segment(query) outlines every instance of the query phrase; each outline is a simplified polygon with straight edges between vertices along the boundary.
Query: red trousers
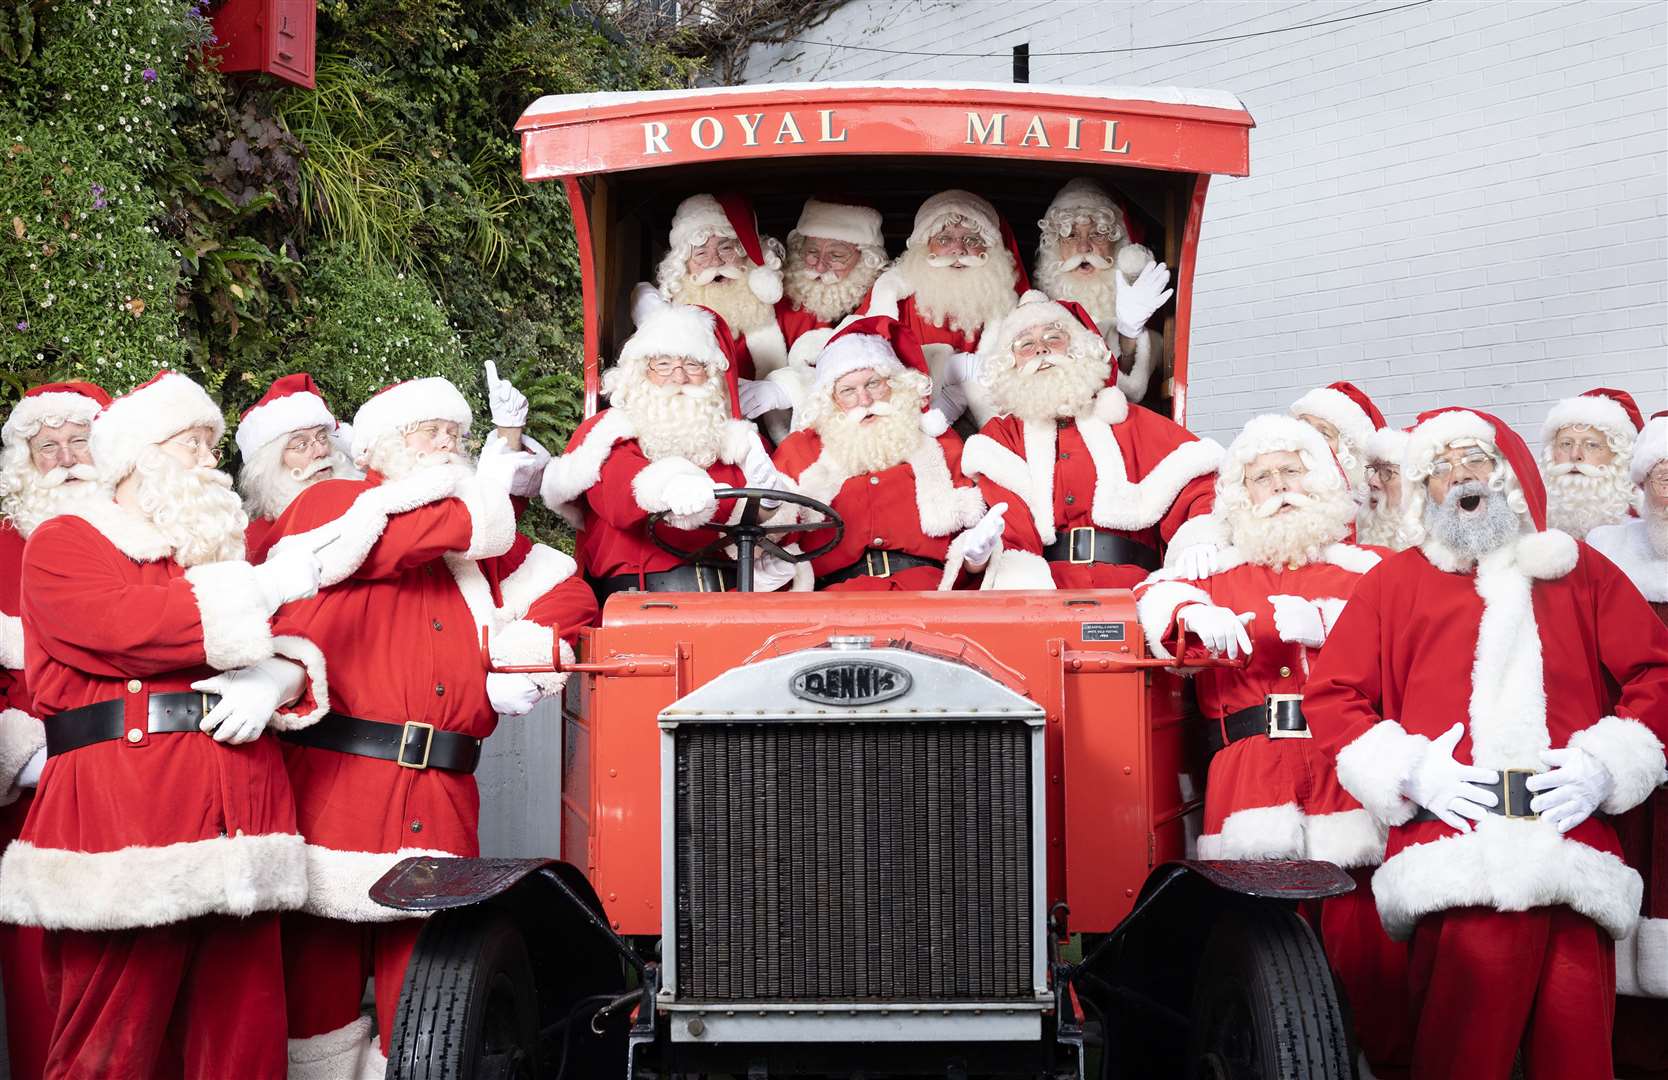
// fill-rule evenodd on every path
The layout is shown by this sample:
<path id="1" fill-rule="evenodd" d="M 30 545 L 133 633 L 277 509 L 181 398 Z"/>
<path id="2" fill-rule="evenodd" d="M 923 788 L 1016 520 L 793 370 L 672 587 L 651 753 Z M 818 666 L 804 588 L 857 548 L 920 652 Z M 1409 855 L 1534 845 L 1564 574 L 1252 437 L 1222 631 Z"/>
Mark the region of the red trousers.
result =
<path id="1" fill-rule="evenodd" d="M 1399 1080 L 1409 1075 L 1413 1032 L 1408 996 L 1408 945 L 1391 939 L 1383 929 L 1371 888 L 1374 866 L 1348 870 L 1356 885 L 1354 892 L 1322 901 L 1319 930 L 1330 962 L 1350 1002 L 1357 1043 L 1379 1080 Z"/>
<path id="2" fill-rule="evenodd" d="M 278 915 L 267 912 L 247 918 L 208 916 L 156 928 L 102 932 L 50 931 L 44 934 L 42 966 L 46 996 L 54 1012 L 45 1075 L 51 1080 L 154 1080 L 182 1076 L 188 1080 L 283 1080 L 286 1074 L 284 997 Z"/>
<path id="3" fill-rule="evenodd" d="M 44 1070 L 53 1014 L 46 1000 L 41 974 L 42 930 L 38 927 L 0 924 L 0 981 L 3 985 L 7 1041 L 11 1080 L 41 1080 Z M 32 800 L 32 792 L 0 810 L 0 851 L 18 836 Z"/>
<path id="4" fill-rule="evenodd" d="M 355 923 L 298 913 L 284 917 L 284 965 L 289 1004 L 289 1038 L 304 1039 L 336 1032 L 354 1023 L 360 1015 L 366 979 L 374 980 L 377 1026 L 382 1052 L 386 1055 L 408 961 L 424 922 L 419 918 L 380 923 Z"/>
<path id="5" fill-rule="evenodd" d="M 1410 951 L 1410 985 L 1416 1025 L 1412 1074 L 1422 1080 L 1508 1080 L 1515 1056 L 1522 1048 L 1526 1080 L 1609 1080 L 1613 1079 L 1611 1044 L 1615 1005 L 1613 941 L 1594 922 L 1566 907 L 1548 907 L 1506 913 L 1484 908 L 1456 908 L 1423 917 L 1415 928 Z"/>

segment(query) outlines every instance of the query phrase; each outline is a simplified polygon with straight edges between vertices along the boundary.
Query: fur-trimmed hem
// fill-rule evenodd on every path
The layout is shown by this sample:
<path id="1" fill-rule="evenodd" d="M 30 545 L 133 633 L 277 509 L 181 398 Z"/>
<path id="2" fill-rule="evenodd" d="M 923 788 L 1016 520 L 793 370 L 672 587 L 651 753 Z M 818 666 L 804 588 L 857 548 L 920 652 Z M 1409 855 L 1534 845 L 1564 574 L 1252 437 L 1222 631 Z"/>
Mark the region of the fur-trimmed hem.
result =
<path id="1" fill-rule="evenodd" d="M 304 910 L 311 914 L 358 923 L 378 923 L 425 917 L 425 913 L 407 911 L 381 906 L 369 897 L 369 888 L 404 858 L 423 856 L 456 857 L 456 853 L 435 849 L 403 848 L 393 853 L 354 851 L 342 851 L 310 843 L 305 845 L 305 871 L 307 882 Z"/>
<path id="2" fill-rule="evenodd" d="M 502 601 L 499 609 L 502 616 L 513 619 L 521 619 L 536 601 L 576 572 L 576 561 L 568 554 L 543 544 L 533 544 L 523 562 L 500 582 L 500 594 Z"/>
<path id="3" fill-rule="evenodd" d="M 241 834 L 153 847 L 137 846 L 97 853 L 38 847 L 21 840 L 11 843 L 0 862 L 0 921 L 52 930 L 106 931 L 165 925 L 213 914 L 245 916 L 261 911 L 300 909 L 308 895 L 307 869 L 301 836 L 283 833 L 248 835 Z"/>
<path id="4" fill-rule="evenodd" d="M 1175 659 L 1163 641 L 1174 625 L 1176 612 L 1184 605 L 1196 603 L 1209 605 L 1214 602 L 1207 593 L 1196 586 L 1180 581 L 1160 580 L 1141 585 L 1137 599 L 1137 613 L 1148 651 L 1154 656 L 1166 659 Z"/>
<path id="5" fill-rule="evenodd" d="M 1004 590 L 1052 590 L 1056 588 L 1049 563 L 1038 554 L 1021 550 L 1003 548 L 993 554 L 985 572 L 981 585 L 981 589 Z"/>
<path id="6" fill-rule="evenodd" d="M 44 725 L 39 719 L 19 709 L 7 708 L 0 712 L 0 806 L 9 805 L 21 796 L 22 790 L 15 784 L 19 774 L 37 752 L 45 747 Z"/>
<path id="7" fill-rule="evenodd" d="M 206 664 L 222 671 L 248 666 L 273 655 L 273 642 L 269 622 L 272 612 L 266 609 L 253 567 L 244 561 L 223 561 L 192 566 L 183 572 L 192 589 L 199 610 Z"/>
<path id="8" fill-rule="evenodd" d="M 1294 802 L 1280 805 L 1250 808 L 1231 813 L 1223 820 L 1221 833 L 1201 835 L 1198 840 L 1198 855 L 1200 859 L 1248 861 L 1282 859 L 1300 859 L 1305 857 L 1304 815 Z"/>
<path id="9" fill-rule="evenodd" d="M 1666 780 L 1664 746 L 1655 734 L 1639 720 L 1612 715 L 1603 718 L 1591 726 L 1575 732 L 1569 740 L 1568 746 L 1587 752 L 1608 770 L 1614 782 L 1612 793 L 1599 807 L 1600 811 L 1612 815 L 1624 813 L 1643 802 Z"/>
<path id="10" fill-rule="evenodd" d="M 21 671 L 24 665 L 24 638 L 22 624 L 19 615 L 0 615 L 0 667 Z"/>
<path id="11" fill-rule="evenodd" d="M 516 535 L 516 521 L 514 509 L 508 492 L 482 483 L 475 477 L 458 482 L 455 494 L 464 504 L 471 519 L 470 540 L 463 557 L 474 560 L 499 556 L 508 551 Z"/>
<path id="12" fill-rule="evenodd" d="M 1380 865 L 1384 858 L 1388 830 L 1363 808 L 1335 813 L 1306 816 L 1305 829 L 1308 858 L 1327 861 L 1347 869 Z"/>
<path id="13" fill-rule="evenodd" d="M 1668 918 L 1641 918 L 1634 932 L 1616 943 L 1617 994 L 1654 998 L 1668 998 Z"/>
<path id="14" fill-rule="evenodd" d="M 1410 734 L 1398 722 L 1385 719 L 1339 750 L 1336 756 L 1336 771 L 1341 786 L 1359 801 L 1376 820 L 1388 826 L 1405 824 L 1420 808 L 1405 796 L 1402 789 L 1430 742 L 1425 736 Z"/>
<path id="15" fill-rule="evenodd" d="M 1027 460 L 985 434 L 975 434 L 965 441 L 961 462 L 962 473 L 970 479 L 983 477 L 1007 489 L 1023 502 L 1030 514 L 1044 544 L 1052 543 L 1056 534 L 1053 519 L 1053 498 L 1051 481 L 1047 491 L 1039 493 Z M 1051 446 L 1049 453 L 1051 462 L 1053 451 Z"/>
<path id="16" fill-rule="evenodd" d="M 651 462 L 638 472 L 632 482 L 632 495 L 639 508 L 650 514 L 668 510 L 669 493 L 675 488 L 687 487 L 702 491 L 704 498 L 703 509 L 688 515 L 668 514 L 666 521 L 675 528 L 687 530 L 701 527 L 710 522 L 717 506 L 712 479 L 706 471 L 681 457 L 667 457 Z"/>
<path id="17" fill-rule="evenodd" d="M 372 1017 L 363 1015 L 344 1027 L 315 1036 L 289 1039 L 287 1045 L 288 1066 L 287 1080 L 357 1080 L 366 1074 L 364 1067 L 368 1052 L 374 1052 L 377 1035 Z"/>
<path id="18" fill-rule="evenodd" d="M 1405 940 L 1423 915 L 1458 907 L 1484 907 L 1504 911 L 1524 911 L 1532 908 L 1565 905 L 1594 920 L 1615 938 L 1624 938 L 1638 922 L 1643 886 L 1639 875 L 1616 856 L 1561 835 L 1548 821 L 1484 815 L 1470 833 L 1458 833 L 1404 848 L 1386 860 L 1372 880 L 1382 923 L 1392 939 Z"/>
<path id="19" fill-rule="evenodd" d="M 1633 519 L 1619 524 L 1601 526 L 1592 530 L 1586 538 L 1587 544 L 1608 559 L 1629 578 L 1646 600 L 1656 604 L 1668 603 L 1668 556 L 1660 555 L 1651 547 L 1647 523 L 1642 519 Z"/>
<path id="20" fill-rule="evenodd" d="M 1226 526 L 1214 515 L 1208 514 L 1189 518 L 1178 527 L 1165 546 L 1163 565 L 1167 570 L 1173 568 L 1179 560 L 1180 554 L 1191 547 L 1206 543 L 1225 548 L 1229 542 Z"/>
<path id="21" fill-rule="evenodd" d="M 298 730 L 315 724 L 329 711 L 329 700 L 325 658 L 321 650 L 307 638 L 288 635 L 276 635 L 273 639 L 274 655 L 302 664 L 306 674 L 307 690 L 296 704 L 310 706 L 298 712 L 295 706 L 279 708 L 269 723 L 269 728 L 278 731 Z"/>

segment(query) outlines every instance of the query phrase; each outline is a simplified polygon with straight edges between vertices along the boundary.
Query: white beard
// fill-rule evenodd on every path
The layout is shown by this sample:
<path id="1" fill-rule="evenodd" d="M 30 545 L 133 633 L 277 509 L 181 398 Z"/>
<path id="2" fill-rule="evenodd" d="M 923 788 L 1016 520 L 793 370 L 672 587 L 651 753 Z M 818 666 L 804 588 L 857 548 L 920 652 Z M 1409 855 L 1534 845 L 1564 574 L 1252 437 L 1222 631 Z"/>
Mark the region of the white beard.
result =
<path id="1" fill-rule="evenodd" d="M 1014 367 L 1012 361 L 991 366 L 983 375 L 996 415 L 1010 414 L 1026 421 L 1039 422 L 1079 416 L 1090 408 L 1097 394 L 1107 384 L 1110 368 L 1103 346 L 1099 356 L 1085 355 L 1075 340 L 1066 356 L 1055 356 L 1054 367 L 1029 373 Z"/>
<path id="2" fill-rule="evenodd" d="M 1407 545 L 1397 537 L 1401 524 L 1401 515 L 1398 509 L 1393 509 L 1381 500 L 1370 500 L 1368 505 L 1363 508 L 1357 518 L 1357 531 L 1359 543 L 1388 547 L 1393 550 L 1403 550 Z"/>
<path id="3" fill-rule="evenodd" d="M 1018 304 L 1014 289 L 1015 269 L 1012 257 L 1002 245 L 989 249 L 988 256 L 982 265 L 958 269 L 931 266 L 925 248 L 906 250 L 896 263 L 900 273 L 912 288 L 916 308 L 928 323 L 968 335 L 978 334 L 986 324 L 1004 316 Z"/>
<path id="4" fill-rule="evenodd" d="M 357 475 L 345 453 L 333 447 L 330 456 L 313 462 L 298 474 L 282 465 L 283 444 L 286 440 L 276 439 L 261 448 L 241 467 L 236 484 L 243 496 L 245 509 L 251 519 L 275 519 L 281 516 L 298 495 L 306 488 L 330 478 L 349 478 Z"/>
<path id="5" fill-rule="evenodd" d="M 1321 495 L 1302 495 L 1290 492 L 1267 501 L 1259 507 L 1240 507 L 1227 511 L 1224 515 L 1230 541 L 1249 562 L 1269 566 L 1285 565 L 1301 566 L 1318 560 L 1326 547 L 1345 539 L 1355 512 L 1355 504 L 1346 491 Z M 1289 512 L 1272 513 L 1280 504 L 1293 506 Z"/>
<path id="6" fill-rule="evenodd" d="M 1581 466 L 1591 472 L 1574 471 L 1562 472 L 1568 466 L 1546 465 L 1547 510 L 1548 526 L 1568 533 L 1580 540 L 1593 528 L 1624 521 L 1633 505 L 1634 492 L 1626 461 L 1619 457 L 1610 464 L 1602 466 Z"/>
<path id="7" fill-rule="evenodd" d="M 746 279 L 745 271 L 753 268 L 752 263 L 746 263 L 742 276 L 735 278 L 720 277 L 704 284 L 698 284 L 686 277 L 671 287 L 671 299 L 673 303 L 705 306 L 716 313 L 737 336 L 773 323 L 775 319 L 774 306 L 765 304 L 754 295 Z"/>
<path id="8" fill-rule="evenodd" d="M 920 426 L 921 396 L 910 387 L 894 387 L 891 398 L 885 402 L 878 402 L 866 409 L 861 407 L 824 417 L 818 421 L 815 428 L 825 447 L 850 475 L 884 471 L 899 464 L 915 451 L 926 436 Z M 871 413 L 875 418 L 870 424 L 860 422 Z"/>
<path id="9" fill-rule="evenodd" d="M 883 261 L 871 267 L 868 260 L 861 260 L 852 268 L 844 279 L 827 282 L 818 280 L 819 276 L 804 268 L 803 258 L 790 251 L 784 277 L 784 292 L 797 308 L 808 311 L 825 323 L 835 324 L 845 315 L 852 312 L 884 267 Z"/>
<path id="10" fill-rule="evenodd" d="M 1648 510 L 1643 520 L 1648 544 L 1652 552 L 1660 559 L 1668 559 L 1668 507 Z"/>
<path id="11" fill-rule="evenodd" d="M 135 468 L 139 478 L 135 493 L 142 516 L 169 541 L 176 562 L 185 567 L 244 558 L 244 533 L 249 520 L 233 487 L 232 477 L 216 468 L 188 468 L 155 445 L 142 452 Z"/>
<path id="12" fill-rule="evenodd" d="M 640 448 L 650 461 L 674 457 L 683 458 L 704 469 L 718 461 L 730 417 L 727 388 L 721 376 L 700 384 L 671 384 L 657 386 L 644 379 L 627 386 L 613 396 L 612 405 L 625 411 L 632 422 Z"/>
<path id="13" fill-rule="evenodd" d="M 1036 270 L 1037 286 L 1053 300 L 1072 300 L 1082 305 L 1104 334 L 1115 326 L 1117 271 L 1114 258 L 1108 260 L 1108 266 L 1088 275 L 1066 271 L 1058 255 L 1058 244 L 1046 239 L 1040 247 Z"/>
<path id="14" fill-rule="evenodd" d="M 72 510 L 98 493 L 96 468 L 90 464 L 55 468 L 45 475 L 36 471 L 25 450 L 19 462 L 8 462 L 4 476 L 0 480 L 0 511 L 26 540 L 41 523 Z"/>
<path id="15" fill-rule="evenodd" d="M 475 463 L 468 454 L 456 451 L 420 452 L 406 446 L 403 432 L 393 431 L 381 435 L 372 446 L 366 458 L 367 467 L 387 480 L 399 480 L 419 470 L 434 469 L 447 469 L 460 481 L 475 473 Z"/>

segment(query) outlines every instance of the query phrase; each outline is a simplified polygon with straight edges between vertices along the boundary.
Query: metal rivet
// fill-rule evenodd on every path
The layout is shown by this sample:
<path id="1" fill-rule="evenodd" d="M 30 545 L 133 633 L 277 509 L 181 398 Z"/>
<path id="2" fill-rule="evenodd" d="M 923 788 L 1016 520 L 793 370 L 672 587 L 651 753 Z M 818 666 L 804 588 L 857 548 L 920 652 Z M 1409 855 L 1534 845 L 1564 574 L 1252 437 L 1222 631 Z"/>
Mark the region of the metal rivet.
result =
<path id="1" fill-rule="evenodd" d="M 1131 775 L 1133 771 L 1131 766 L 1127 765 L 1123 767 L 1123 773 L 1126 775 Z"/>
<path id="2" fill-rule="evenodd" d="M 443 683 L 437 683 L 434 688 L 434 691 L 437 696 L 443 696 L 445 692 L 445 688 Z"/>

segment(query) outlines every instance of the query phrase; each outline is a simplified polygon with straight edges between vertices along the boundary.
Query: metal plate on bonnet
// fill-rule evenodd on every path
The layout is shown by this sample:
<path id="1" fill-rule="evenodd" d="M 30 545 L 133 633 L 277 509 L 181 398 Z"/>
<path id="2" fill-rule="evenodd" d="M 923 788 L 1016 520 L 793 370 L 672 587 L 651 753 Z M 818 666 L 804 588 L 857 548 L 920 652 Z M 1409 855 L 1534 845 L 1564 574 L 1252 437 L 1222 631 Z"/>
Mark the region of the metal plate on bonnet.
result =
<path id="1" fill-rule="evenodd" d="M 909 672 L 896 665 L 874 660 L 852 660 L 838 658 L 821 661 L 800 669 L 793 675 L 789 690 L 798 698 L 823 704 L 840 705 L 860 705 L 875 704 L 901 697 L 910 691 L 913 681 Z"/>
<path id="2" fill-rule="evenodd" d="M 1084 642 L 1121 642 L 1125 640 L 1125 624 L 1119 622 L 1115 623 L 1105 622 L 1089 622 L 1081 625 L 1081 637 Z"/>

